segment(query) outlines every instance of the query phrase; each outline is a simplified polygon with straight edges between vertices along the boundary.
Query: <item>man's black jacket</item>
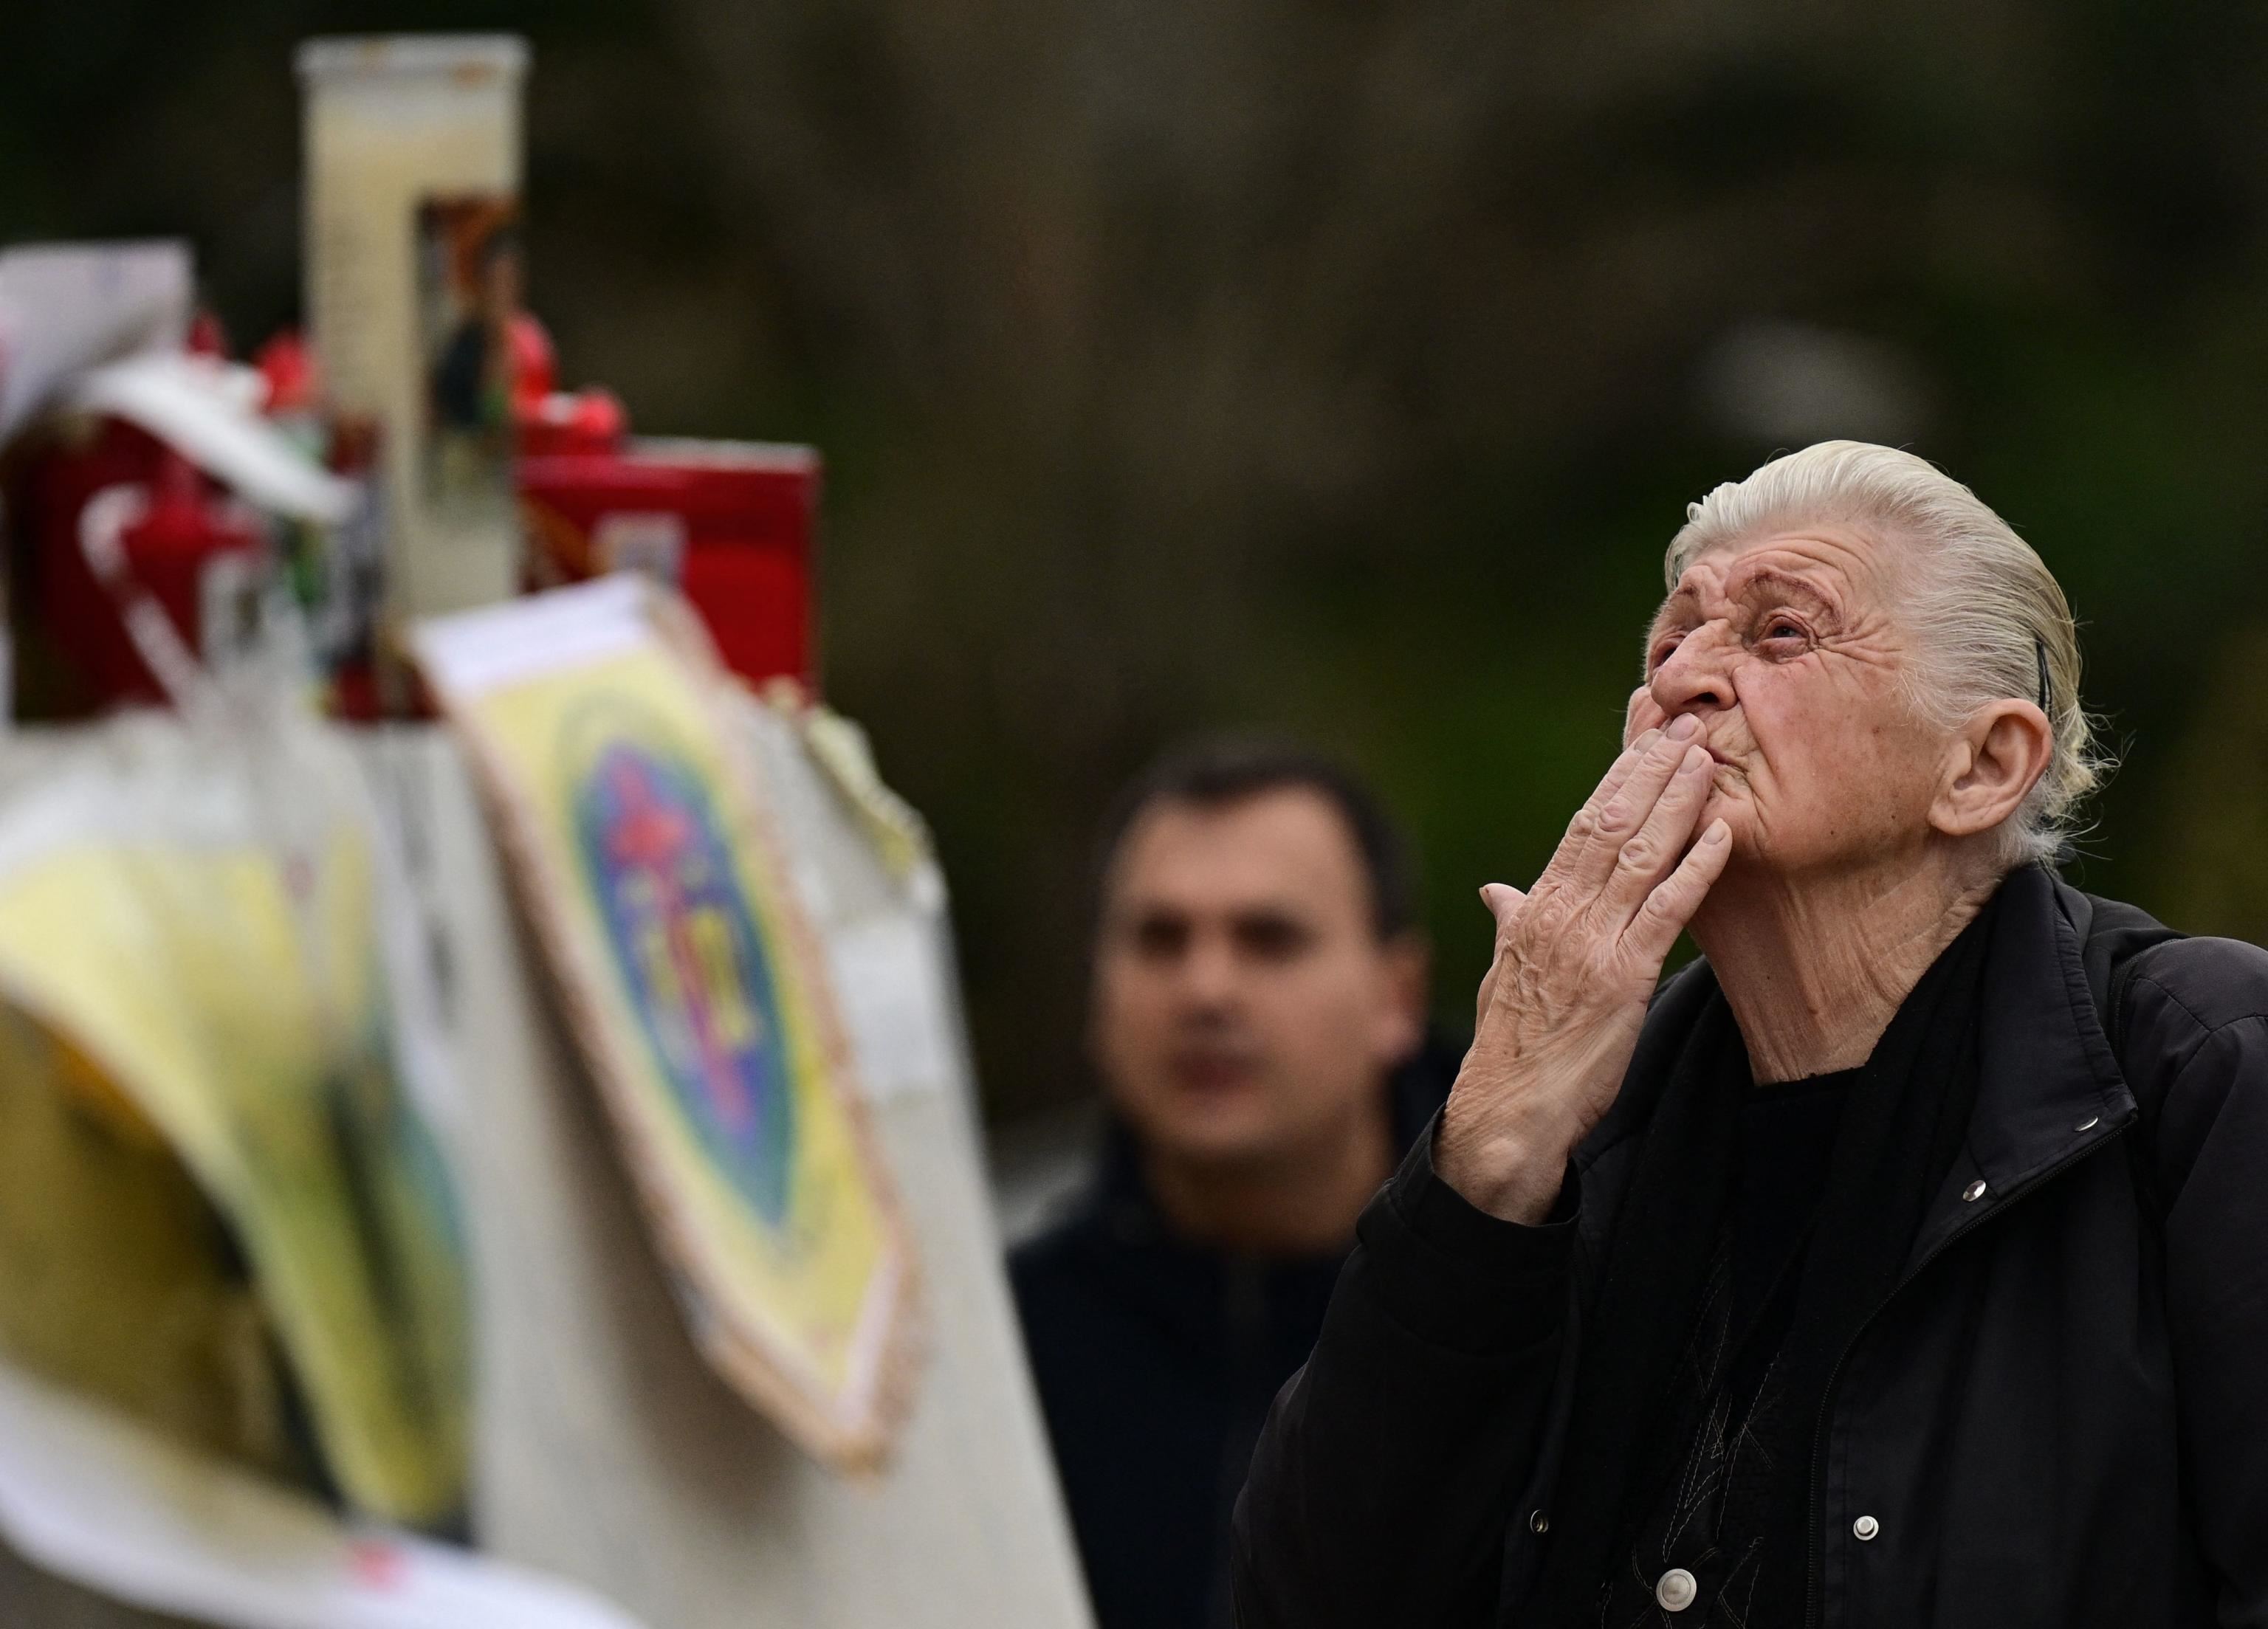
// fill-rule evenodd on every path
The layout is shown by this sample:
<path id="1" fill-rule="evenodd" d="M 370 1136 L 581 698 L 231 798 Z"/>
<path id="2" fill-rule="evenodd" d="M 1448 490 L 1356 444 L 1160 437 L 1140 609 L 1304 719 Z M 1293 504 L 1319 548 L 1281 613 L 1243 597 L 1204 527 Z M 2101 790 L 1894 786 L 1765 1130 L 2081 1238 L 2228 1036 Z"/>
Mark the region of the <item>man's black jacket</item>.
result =
<path id="1" fill-rule="evenodd" d="M 1271 1400 L 1311 1350 L 1345 1252 L 1289 1259 L 1236 1258 L 1176 1237 L 1150 1197 L 1130 1135 L 1114 1126 L 1094 1182 L 1059 1222 L 1012 1253 L 1010 1270 L 1030 1360 L 1101 1629 L 1204 1629 L 1229 1623 L 1228 1515 Z M 1461 1053 L 1433 1042 L 1391 1081 L 1396 1148 L 1409 1148 L 1443 1103 Z"/>
<path id="2" fill-rule="evenodd" d="M 2011 878 L 2005 906 L 2025 949 L 1987 975 L 1976 1105 L 1964 1149 L 1926 1215 L 1899 1285 L 1843 1356 L 1815 1427 L 1808 1621 L 1857 1629 L 2135 1629 L 2268 1622 L 2268 953 L 2229 940 L 2169 939 L 2141 914 L 2028 870 Z M 1236 1594 L 1242 1629 L 1519 1628 L 1551 1532 L 1556 1460 L 1598 1254 L 1646 1126 L 1609 1114 L 1574 1160 L 1557 1219 L 1528 1229 L 1483 1216 L 1432 1174 L 1428 1134 L 1365 1214 L 1313 1357 L 1277 1400 L 1236 1513 Z M 1649 1035 L 1691 1022 L 1712 976 L 1698 965 L 1668 984 L 1646 1021 Z"/>

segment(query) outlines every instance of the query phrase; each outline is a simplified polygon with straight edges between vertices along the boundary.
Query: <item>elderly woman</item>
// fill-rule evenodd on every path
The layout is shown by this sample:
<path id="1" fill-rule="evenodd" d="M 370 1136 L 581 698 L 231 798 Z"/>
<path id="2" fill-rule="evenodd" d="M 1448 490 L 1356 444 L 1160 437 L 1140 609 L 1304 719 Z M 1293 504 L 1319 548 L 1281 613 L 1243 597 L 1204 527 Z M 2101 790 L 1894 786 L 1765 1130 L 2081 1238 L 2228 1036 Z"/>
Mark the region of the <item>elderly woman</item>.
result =
<path id="1" fill-rule="evenodd" d="M 1244 1629 L 1685 1625 L 1948 1626 L 2268 1625 L 2268 963 L 2252 946 L 2177 936 L 2130 907 L 2076 892 L 2047 869 L 2072 809 L 2096 778 L 2067 603 L 2037 555 L 1966 488 L 1904 452 L 1836 442 L 1779 459 L 1706 497 L 1673 541 L 1624 748 L 1530 890 L 1484 889 L 1498 929 L 1474 1045 L 1438 1123 L 1367 1210 L 1312 1360 L 1279 1398 L 1238 1509 L 1236 1581 Z M 1656 989 L 1662 961 L 1687 927 L 1706 957 Z"/>

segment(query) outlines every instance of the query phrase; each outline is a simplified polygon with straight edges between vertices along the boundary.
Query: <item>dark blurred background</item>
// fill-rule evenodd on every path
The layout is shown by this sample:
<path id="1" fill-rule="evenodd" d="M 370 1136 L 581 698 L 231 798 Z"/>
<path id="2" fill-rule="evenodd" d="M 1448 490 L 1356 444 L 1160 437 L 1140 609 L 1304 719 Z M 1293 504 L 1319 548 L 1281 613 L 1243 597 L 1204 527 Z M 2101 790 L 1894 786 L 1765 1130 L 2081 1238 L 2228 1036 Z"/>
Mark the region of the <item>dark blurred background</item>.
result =
<path id="1" fill-rule="evenodd" d="M 872 729 L 886 774 L 932 818 L 952 881 L 981 1072 L 996 1119 L 1066 1102 L 1085 1090 L 1078 1034 L 1091 830 L 1114 785 L 1169 737 L 1209 724 L 1279 725 L 1330 745 L 1379 781 L 1422 840 L 1445 1016 L 1465 1016 L 1488 946 L 1476 884 L 1530 877 L 1610 753 L 1666 543 L 1689 500 L 1780 449 L 1839 434 L 1908 444 L 1974 485 L 2044 554 L 2085 620 L 2088 689 L 2124 754 L 2076 875 L 2200 930 L 2268 933 L 2268 12 L 2192 0 L 1881 0 L 1871 6 L 1204 0 L 591 0 L 471 4 L 210 0 L 15 0 L 0 17 L 0 240 L 163 233 L 194 238 L 209 297 L 242 348 L 298 318 L 298 123 L 291 48 L 308 33 L 503 27 L 532 38 L 527 181 L 533 303 L 558 340 L 563 383 L 611 385 L 642 431 L 815 441 L 828 458 L 823 636 L 830 698 Z"/>

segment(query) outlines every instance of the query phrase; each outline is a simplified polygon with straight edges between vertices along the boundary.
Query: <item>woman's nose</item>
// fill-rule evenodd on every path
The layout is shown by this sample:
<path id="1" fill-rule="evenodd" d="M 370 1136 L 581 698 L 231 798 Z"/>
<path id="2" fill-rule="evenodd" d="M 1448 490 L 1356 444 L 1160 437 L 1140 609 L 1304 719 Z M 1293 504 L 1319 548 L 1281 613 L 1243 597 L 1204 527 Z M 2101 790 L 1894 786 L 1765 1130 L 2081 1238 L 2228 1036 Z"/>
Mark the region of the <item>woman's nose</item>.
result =
<path id="1" fill-rule="evenodd" d="M 1729 707 L 1735 701 L 1731 678 L 1730 653 L 1724 642 L 1710 637 L 1707 629 L 1700 629 L 1683 639 L 1653 673 L 1648 686 L 1657 707 L 1670 719 L 1683 712 L 1703 714 Z"/>

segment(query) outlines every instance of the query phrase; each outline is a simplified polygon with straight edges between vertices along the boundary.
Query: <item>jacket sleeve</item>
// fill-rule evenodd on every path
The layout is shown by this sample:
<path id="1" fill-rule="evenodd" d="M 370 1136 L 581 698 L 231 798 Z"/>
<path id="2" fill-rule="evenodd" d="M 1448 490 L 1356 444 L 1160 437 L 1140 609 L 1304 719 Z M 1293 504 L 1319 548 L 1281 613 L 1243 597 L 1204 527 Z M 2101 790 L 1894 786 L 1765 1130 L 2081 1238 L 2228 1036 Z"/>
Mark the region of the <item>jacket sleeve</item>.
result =
<path id="1" fill-rule="evenodd" d="M 1432 1172 L 1431 1126 L 1359 1222 L 1357 1245 L 1337 1282 L 1315 1350 L 1276 1400 L 1235 1510 L 1233 1566 L 1240 1629 L 1374 1629 L 1404 1624 L 1450 1629 L 1493 1624 L 1512 1505 L 1532 1479 L 1550 1408 L 1567 1319 L 1576 1185 L 1572 1172 L 1555 1218 L 1539 1228 L 1506 1222 L 1476 1210 Z"/>
<path id="2" fill-rule="evenodd" d="M 2218 1588 L 2218 1623 L 2268 1627 L 2268 953 L 2228 941 L 2191 940 L 2158 952 L 2135 980 L 2134 1035 L 2158 1061 L 2153 1162 L 2165 1229 L 2168 1310 L 2185 1465 L 2200 1538 Z"/>

